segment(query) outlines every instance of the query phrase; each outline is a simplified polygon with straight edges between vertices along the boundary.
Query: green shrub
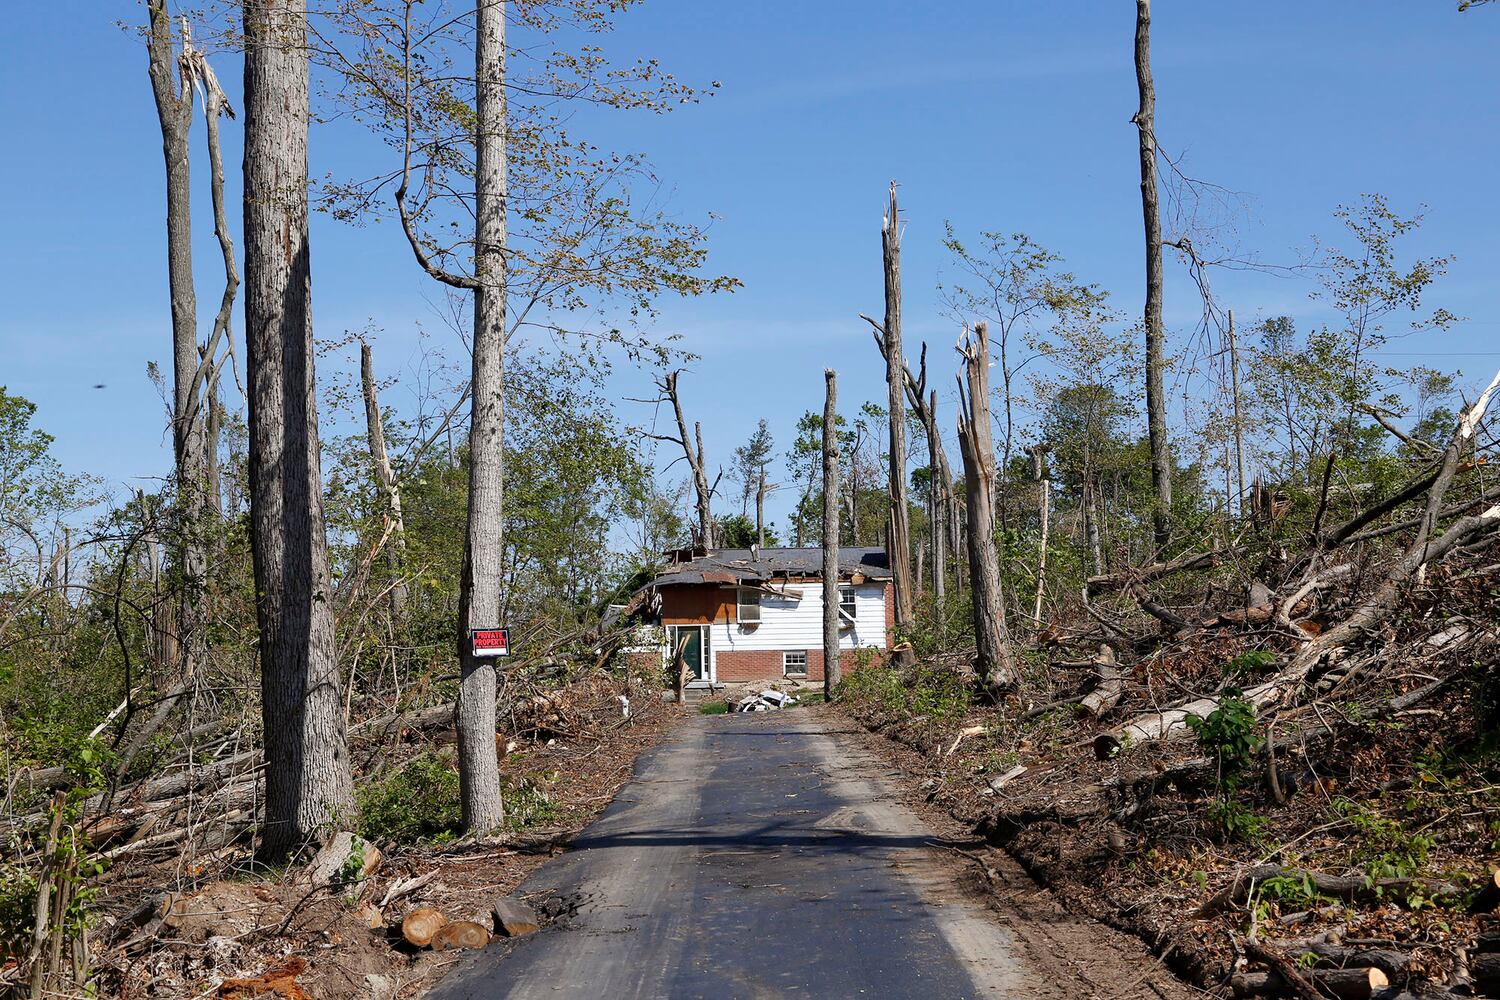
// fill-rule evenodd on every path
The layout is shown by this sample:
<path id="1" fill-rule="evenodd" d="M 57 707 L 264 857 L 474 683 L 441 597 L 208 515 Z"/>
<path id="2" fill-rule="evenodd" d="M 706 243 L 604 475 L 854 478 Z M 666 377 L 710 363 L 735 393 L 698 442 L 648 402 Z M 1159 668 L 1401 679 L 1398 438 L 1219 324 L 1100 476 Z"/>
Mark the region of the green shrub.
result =
<path id="1" fill-rule="evenodd" d="M 1185 722 L 1195 734 L 1204 752 L 1215 757 L 1218 765 L 1218 780 L 1222 792 L 1229 793 L 1237 788 L 1241 776 L 1251 763 L 1253 755 L 1260 745 L 1260 739 L 1254 735 L 1256 721 L 1253 706 L 1239 697 L 1239 691 L 1230 688 L 1212 713 L 1205 717 L 1189 715 Z"/>
<path id="2" fill-rule="evenodd" d="M 502 798 L 504 807 L 506 828 L 518 830 L 537 825 L 549 825 L 557 822 L 562 813 L 553 797 L 541 784 L 530 778 L 522 778 L 519 783 L 502 789 Z"/>
<path id="3" fill-rule="evenodd" d="M 452 762 L 443 755 L 428 751 L 416 757 L 398 772 L 382 781 L 359 787 L 356 792 L 360 813 L 359 834 L 367 840 L 390 840 L 400 844 L 412 844 L 427 839 L 449 837 L 461 828 L 461 804 L 459 778 Z"/>

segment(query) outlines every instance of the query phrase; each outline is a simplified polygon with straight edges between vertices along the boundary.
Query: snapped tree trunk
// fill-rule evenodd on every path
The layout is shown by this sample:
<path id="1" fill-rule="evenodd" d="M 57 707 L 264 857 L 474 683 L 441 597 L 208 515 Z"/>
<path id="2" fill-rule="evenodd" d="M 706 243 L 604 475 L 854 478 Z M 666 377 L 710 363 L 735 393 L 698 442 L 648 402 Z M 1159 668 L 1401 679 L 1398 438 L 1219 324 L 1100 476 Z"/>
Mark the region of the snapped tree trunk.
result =
<path id="1" fill-rule="evenodd" d="M 1234 448 L 1237 477 L 1237 501 L 1234 508 L 1243 513 L 1247 492 L 1243 432 L 1242 398 L 1235 322 L 1233 310 L 1228 310 L 1227 334 L 1229 353 L 1234 429 Z"/>
<path id="2" fill-rule="evenodd" d="M 261 850 L 270 857 L 282 856 L 299 843 L 353 817 L 354 804 L 334 639 L 331 586 L 323 510 L 310 305 L 307 180 L 309 60 L 304 5 L 287 0 L 259 0 L 244 4 L 245 58 L 244 218 L 252 549 L 257 596 L 266 768 L 266 817 Z"/>
<path id="3" fill-rule="evenodd" d="M 706 455 L 702 440 L 701 423 L 694 423 L 694 436 L 690 438 L 679 394 L 679 371 L 670 371 L 656 381 L 663 399 L 671 403 L 678 430 L 678 437 L 652 435 L 658 439 L 676 443 L 682 448 L 692 474 L 695 496 L 699 544 L 710 550 L 717 546 L 717 527 L 712 515 L 711 500 L 715 485 L 709 483 L 706 467 Z"/>
<path id="4" fill-rule="evenodd" d="M 999 557 L 994 536 L 993 491 L 996 476 L 989 401 L 987 325 L 980 322 L 958 347 L 965 363 L 966 380 L 959 379 L 960 409 L 958 433 L 964 467 L 967 502 L 967 532 L 972 606 L 976 640 L 976 667 L 992 697 L 998 697 L 1015 686 L 1018 678 L 1010 650 L 1002 603 Z"/>
<path id="5" fill-rule="evenodd" d="M 921 415 L 928 444 L 930 480 L 929 487 L 930 537 L 934 602 L 941 608 L 946 598 L 946 557 L 945 540 L 946 516 L 949 503 L 947 497 L 952 481 L 947 459 L 944 453 L 936 416 L 937 393 L 933 390 Z"/>
<path id="6" fill-rule="evenodd" d="M 1144 320 L 1146 356 L 1146 388 L 1153 487 L 1157 495 L 1153 517 L 1156 546 L 1162 549 L 1169 540 L 1172 499 L 1172 470 L 1163 381 L 1165 336 L 1162 317 L 1163 277 L 1162 245 L 1156 167 L 1157 142 L 1154 132 L 1155 91 L 1150 62 L 1150 0 L 1137 0 L 1137 9 L 1134 56 L 1139 95 L 1139 108 L 1133 120 L 1138 127 L 1141 198 L 1144 224 L 1146 289 Z"/>
<path id="7" fill-rule="evenodd" d="M 1040 531 L 1037 576 L 1033 620 L 1040 626 L 1045 586 L 1050 514 L 1050 478 L 1046 463 L 1046 454 L 1049 449 L 1046 443 L 1040 443 L 1026 449 L 1033 462 L 1034 477 L 1039 487 L 1039 513 Z"/>
<path id="8" fill-rule="evenodd" d="M 479 0 L 476 13 L 475 230 L 475 283 L 467 530 L 461 582 L 458 641 L 461 678 L 456 710 L 463 826 L 467 832 L 484 834 L 501 826 L 503 811 L 496 743 L 496 673 L 493 659 L 474 656 L 470 634 L 473 629 L 500 627 L 503 564 L 504 364 L 507 275 L 505 253 L 507 242 L 507 162 L 505 0 Z"/>
<path id="9" fill-rule="evenodd" d="M 883 325 L 889 412 L 889 465 L 888 486 L 890 505 L 887 538 L 887 552 L 894 585 L 896 629 L 906 631 L 912 623 L 914 594 L 912 589 L 909 515 L 905 466 L 906 441 L 905 382 L 906 369 L 901 338 L 900 231 L 895 182 L 891 182 L 889 200 L 882 232 L 885 308 Z M 898 663 L 909 664 L 913 658 L 908 647 L 896 655 Z"/>
<path id="10" fill-rule="evenodd" d="M 836 420 L 836 372 L 826 368 L 822 450 L 823 482 L 823 515 L 822 534 L 823 552 L 822 575 L 824 686 L 825 697 L 831 699 L 841 678 L 839 611 L 839 459 Z"/>
<path id="11" fill-rule="evenodd" d="M 402 577 L 405 547 L 404 523 L 400 489 L 388 455 L 373 366 L 372 349 L 368 343 L 361 343 L 361 383 L 367 421 L 367 439 L 376 481 L 380 489 L 384 505 L 383 520 L 391 526 L 390 545 L 387 551 L 387 561 L 393 577 L 389 594 L 390 608 L 393 620 L 399 619 L 406 597 L 406 588 Z"/>
<path id="12" fill-rule="evenodd" d="M 149 4 L 148 70 L 162 136 L 166 178 L 166 217 L 168 274 L 173 350 L 173 405 L 172 428 L 177 494 L 176 564 L 181 581 L 176 668 L 183 678 L 195 677 L 205 655 L 205 623 L 201 604 L 207 565 L 203 541 L 206 500 L 204 426 L 199 404 L 198 380 L 200 368 L 191 231 L 190 128 L 194 107 L 189 81 L 172 71 L 177 64 L 171 22 L 165 0 L 151 0 Z"/>
<path id="13" fill-rule="evenodd" d="M 759 547 L 764 548 L 765 544 L 765 522 L 764 515 L 767 486 L 765 473 L 763 468 L 759 474 L 756 495 L 756 520 L 757 542 Z"/>

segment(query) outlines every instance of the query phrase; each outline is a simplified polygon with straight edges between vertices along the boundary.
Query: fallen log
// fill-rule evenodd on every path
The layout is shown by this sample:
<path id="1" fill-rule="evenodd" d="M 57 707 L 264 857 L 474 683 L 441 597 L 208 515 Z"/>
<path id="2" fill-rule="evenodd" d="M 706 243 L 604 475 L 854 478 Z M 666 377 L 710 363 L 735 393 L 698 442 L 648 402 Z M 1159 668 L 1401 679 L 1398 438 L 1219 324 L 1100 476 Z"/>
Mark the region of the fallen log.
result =
<path id="1" fill-rule="evenodd" d="M 1096 680 L 1094 688 L 1080 703 L 1081 710 L 1096 719 L 1100 718 L 1117 704 L 1123 693 L 1123 678 L 1118 668 L 1112 648 L 1107 645 L 1101 645 L 1094 661 Z"/>
<path id="2" fill-rule="evenodd" d="M 1357 969 L 1321 969 L 1303 970 L 1300 974 L 1316 991 L 1313 996 L 1327 995 L 1342 1000 L 1369 1000 L 1389 987 L 1389 977 L 1377 967 Z M 1277 997 L 1297 995 L 1295 988 L 1278 971 L 1240 973 L 1231 978 L 1231 987 L 1237 997 Z"/>
<path id="3" fill-rule="evenodd" d="M 1198 914 L 1205 915 L 1230 905 L 1243 902 L 1253 886 L 1274 878 L 1301 882 L 1318 895 L 1350 902 L 1374 903 L 1395 901 L 1403 903 L 1415 896 L 1428 900 L 1460 897 L 1465 890 L 1449 881 L 1417 877 L 1370 879 L 1363 876 L 1339 876 L 1306 869 L 1290 868 L 1274 864 L 1254 866 L 1240 874 L 1229 887 L 1205 903 Z"/>

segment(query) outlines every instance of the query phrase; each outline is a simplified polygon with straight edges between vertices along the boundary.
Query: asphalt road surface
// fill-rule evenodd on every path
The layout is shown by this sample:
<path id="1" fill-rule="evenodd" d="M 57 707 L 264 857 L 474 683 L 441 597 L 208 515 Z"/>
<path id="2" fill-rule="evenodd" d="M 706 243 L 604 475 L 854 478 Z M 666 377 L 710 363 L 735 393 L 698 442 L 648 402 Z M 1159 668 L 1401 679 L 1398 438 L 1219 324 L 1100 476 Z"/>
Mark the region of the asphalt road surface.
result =
<path id="1" fill-rule="evenodd" d="M 529 899 L 558 899 L 577 909 L 536 935 L 495 945 L 467 960 L 429 995 L 442 1000 L 489 998 L 713 998 L 846 997 L 899 998 L 1025 997 L 1057 994 L 1044 988 L 1011 931 L 957 884 L 955 855 L 938 847 L 931 829 L 894 799 L 876 764 L 826 731 L 818 713 L 792 711 L 694 718 L 639 763 L 635 778 L 567 853 L 537 871 L 518 890 Z"/>

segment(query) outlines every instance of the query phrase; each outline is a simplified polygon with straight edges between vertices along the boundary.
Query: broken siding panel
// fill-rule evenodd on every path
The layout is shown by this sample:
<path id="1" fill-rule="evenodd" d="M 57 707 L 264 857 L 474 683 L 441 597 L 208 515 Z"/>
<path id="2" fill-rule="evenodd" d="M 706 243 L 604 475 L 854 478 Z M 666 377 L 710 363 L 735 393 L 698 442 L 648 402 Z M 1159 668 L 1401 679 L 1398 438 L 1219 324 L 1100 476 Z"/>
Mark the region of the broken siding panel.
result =
<path id="1" fill-rule="evenodd" d="M 807 650 L 822 647 L 822 615 L 821 584 L 774 588 L 801 592 L 801 601 L 764 592 L 761 599 L 761 623 L 754 629 L 731 622 L 720 622 L 713 625 L 711 641 L 716 651 Z M 855 589 L 855 627 L 841 632 L 840 645 L 844 649 L 867 648 L 885 649 L 887 643 L 886 586 L 882 583 L 859 585 Z"/>

